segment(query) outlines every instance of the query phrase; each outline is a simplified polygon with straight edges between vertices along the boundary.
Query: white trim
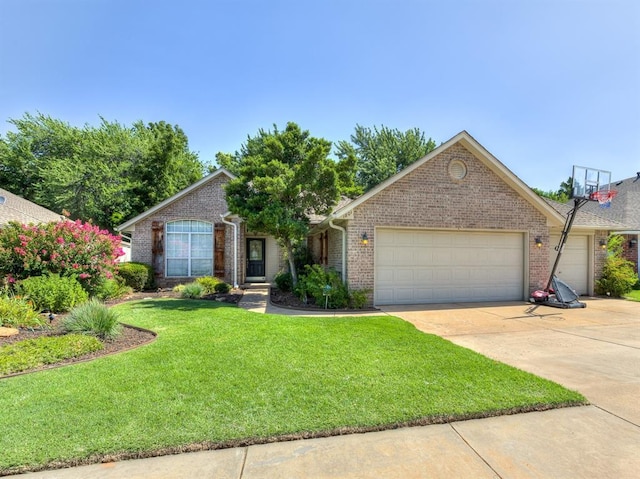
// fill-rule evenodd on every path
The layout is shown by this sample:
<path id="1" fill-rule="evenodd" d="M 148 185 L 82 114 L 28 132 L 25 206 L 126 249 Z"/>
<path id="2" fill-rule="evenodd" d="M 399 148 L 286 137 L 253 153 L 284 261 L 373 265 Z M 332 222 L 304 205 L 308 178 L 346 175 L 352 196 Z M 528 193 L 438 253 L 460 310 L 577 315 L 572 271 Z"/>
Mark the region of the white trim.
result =
<path id="1" fill-rule="evenodd" d="M 182 197 L 212 180 L 222 174 L 224 174 L 231 179 L 235 179 L 236 177 L 226 169 L 221 168 L 208 175 L 172 196 L 154 206 L 137 216 L 120 225 L 115 228 L 118 231 L 134 231 L 131 227 L 140 221 L 148 217 L 159 210 L 167 206 Z"/>
<path id="2" fill-rule="evenodd" d="M 224 215 L 221 214 L 220 216 L 223 223 L 233 226 L 234 244 L 234 253 L 233 262 L 234 266 L 233 275 L 233 285 L 234 289 L 239 287 L 238 286 L 238 233 L 237 229 L 238 225 L 236 223 L 226 220 Z M 215 260 L 215 238 L 214 240 L 214 262 Z M 215 270 L 215 263 L 214 265 L 214 272 Z"/>

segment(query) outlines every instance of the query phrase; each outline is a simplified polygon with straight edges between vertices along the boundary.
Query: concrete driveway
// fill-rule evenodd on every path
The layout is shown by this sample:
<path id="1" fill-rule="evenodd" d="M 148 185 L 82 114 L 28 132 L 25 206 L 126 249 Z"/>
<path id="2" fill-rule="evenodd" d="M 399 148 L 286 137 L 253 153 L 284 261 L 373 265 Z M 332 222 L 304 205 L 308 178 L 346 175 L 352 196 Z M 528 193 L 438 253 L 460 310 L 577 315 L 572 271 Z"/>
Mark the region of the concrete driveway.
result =
<path id="1" fill-rule="evenodd" d="M 435 334 L 487 356 L 549 379 L 582 393 L 594 404 L 639 426 L 640 424 L 640 303 L 613 299 L 594 299 L 586 301 L 587 308 L 566 310 L 520 303 L 437 305 L 432 307 L 418 306 L 383 308 L 387 313 L 398 316 L 412 323 L 422 331 Z"/>

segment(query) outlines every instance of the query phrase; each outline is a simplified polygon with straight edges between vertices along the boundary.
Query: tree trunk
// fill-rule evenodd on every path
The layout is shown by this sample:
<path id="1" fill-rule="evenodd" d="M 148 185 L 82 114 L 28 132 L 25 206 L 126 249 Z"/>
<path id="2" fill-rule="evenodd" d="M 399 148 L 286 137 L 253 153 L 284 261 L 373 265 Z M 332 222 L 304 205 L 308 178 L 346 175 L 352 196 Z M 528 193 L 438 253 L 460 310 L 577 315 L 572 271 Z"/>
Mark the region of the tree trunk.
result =
<path id="1" fill-rule="evenodd" d="M 291 243 L 287 243 L 286 246 L 287 254 L 289 265 L 290 272 L 292 277 L 292 282 L 294 289 L 297 284 L 298 280 L 297 273 L 295 266 L 294 257 L 294 249 Z"/>

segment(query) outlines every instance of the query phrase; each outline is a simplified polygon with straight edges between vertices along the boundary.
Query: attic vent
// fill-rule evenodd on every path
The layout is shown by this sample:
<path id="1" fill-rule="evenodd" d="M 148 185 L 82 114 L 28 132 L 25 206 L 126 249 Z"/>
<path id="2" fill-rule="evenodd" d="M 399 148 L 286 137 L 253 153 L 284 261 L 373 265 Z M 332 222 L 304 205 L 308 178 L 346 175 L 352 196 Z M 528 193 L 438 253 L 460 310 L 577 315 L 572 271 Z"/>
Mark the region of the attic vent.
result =
<path id="1" fill-rule="evenodd" d="M 5 202 L 5 198 L 4 196 L 0 196 L 0 205 L 4 204 Z"/>
<path id="2" fill-rule="evenodd" d="M 461 180 L 465 178 L 467 173 L 467 169 L 466 165 L 463 161 L 459 160 L 452 160 L 449 165 L 449 174 L 453 180 Z"/>

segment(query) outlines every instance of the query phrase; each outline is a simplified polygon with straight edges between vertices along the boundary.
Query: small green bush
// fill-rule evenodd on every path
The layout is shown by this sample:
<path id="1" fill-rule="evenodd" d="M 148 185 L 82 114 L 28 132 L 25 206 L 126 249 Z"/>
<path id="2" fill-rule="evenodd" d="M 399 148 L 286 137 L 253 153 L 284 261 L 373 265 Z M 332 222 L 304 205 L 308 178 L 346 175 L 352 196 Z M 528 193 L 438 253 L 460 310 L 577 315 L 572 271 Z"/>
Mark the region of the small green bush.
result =
<path id="1" fill-rule="evenodd" d="M 47 325 L 45 318 L 34 310 L 32 303 L 24 299 L 11 296 L 0 296 L 0 326 L 19 328 L 40 328 Z"/>
<path id="2" fill-rule="evenodd" d="M 34 308 L 39 311 L 49 311 L 57 313 L 68 311 L 75 306 L 83 303 L 88 300 L 88 294 L 83 288 L 79 281 L 74 277 L 61 277 L 57 274 L 49 274 L 41 276 L 36 276 L 25 279 L 17 283 L 16 288 L 17 294 L 21 295 L 33 302 Z"/>
<path id="3" fill-rule="evenodd" d="M 287 292 L 292 291 L 293 285 L 293 281 L 291 273 L 283 271 L 279 273 L 274 277 L 274 281 L 278 289 L 283 292 Z"/>
<path id="4" fill-rule="evenodd" d="M 325 271 L 322 266 L 316 264 L 312 266 L 305 266 L 305 275 L 300 278 L 294 292 L 302 299 L 305 300 L 309 297 L 313 298 L 316 304 L 322 306 L 327 305 L 328 308 L 334 309 L 347 307 L 349 303 L 349 293 L 347 288 L 336 271 L 332 269 Z"/>
<path id="5" fill-rule="evenodd" d="M 131 287 L 135 291 L 140 291 L 153 288 L 154 284 L 154 275 L 153 268 L 147 264 L 136 262 L 127 262 L 120 264 L 117 275 L 122 278 L 127 286 Z"/>
<path id="6" fill-rule="evenodd" d="M 24 371 L 48 364 L 53 364 L 66 359 L 77 357 L 102 349 L 103 345 L 97 338 L 80 335 L 66 335 L 62 336 L 46 336 L 34 339 L 26 340 L 0 347 L 0 376 Z"/>
<path id="7" fill-rule="evenodd" d="M 204 289 L 198 282 L 194 282 L 186 284 L 180 293 L 183 299 L 197 299 L 202 297 Z"/>
<path id="8" fill-rule="evenodd" d="M 118 315 L 114 310 L 110 309 L 98 300 L 92 298 L 92 300 L 71 310 L 68 316 L 62 320 L 62 327 L 66 332 L 90 335 L 105 340 L 109 340 L 114 339 L 120 335 L 122 327 L 118 321 Z"/>
<path id="9" fill-rule="evenodd" d="M 370 290 L 365 289 L 363 290 L 353 290 L 349 291 L 349 302 L 351 307 L 355 309 L 362 309 L 366 305 L 368 301 L 368 297 Z"/>
<path id="10" fill-rule="evenodd" d="M 222 282 L 215 285 L 215 292 L 221 294 L 227 294 L 231 290 L 231 286 L 228 283 Z"/>
<path id="11" fill-rule="evenodd" d="M 608 256 L 605 262 L 601 278 L 596 281 L 596 292 L 599 294 L 605 294 L 614 297 L 620 297 L 632 291 L 633 287 L 638 281 L 638 277 L 633 268 L 633 264 L 629 261 L 624 259 L 622 255 L 622 245 L 624 240 L 622 236 L 618 235 L 613 235 L 609 237 L 607 246 Z"/>
<path id="12" fill-rule="evenodd" d="M 107 300 L 120 298 L 132 292 L 134 290 L 129 286 L 127 286 L 122 278 L 116 276 L 111 279 L 106 279 L 95 288 L 94 297 L 102 301 L 107 301 Z"/>
<path id="13" fill-rule="evenodd" d="M 203 294 L 213 294 L 215 291 L 215 287 L 223 281 L 218 278 L 210 276 L 202 277 L 196 279 L 196 283 L 200 284 L 203 288 Z"/>
<path id="14" fill-rule="evenodd" d="M 175 286 L 172 289 L 173 292 L 180 293 L 185 289 L 185 285 L 183 284 L 179 284 Z"/>

